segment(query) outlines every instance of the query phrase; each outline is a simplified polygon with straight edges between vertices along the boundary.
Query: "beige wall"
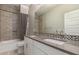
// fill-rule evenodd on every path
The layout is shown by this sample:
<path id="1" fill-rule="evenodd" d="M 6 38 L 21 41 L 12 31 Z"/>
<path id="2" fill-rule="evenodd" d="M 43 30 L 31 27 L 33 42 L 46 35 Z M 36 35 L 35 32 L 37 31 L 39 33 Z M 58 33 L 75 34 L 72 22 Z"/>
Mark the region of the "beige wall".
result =
<path id="1" fill-rule="evenodd" d="M 79 9 L 79 5 L 75 4 L 77 5 L 74 4 L 72 5 L 60 5 L 56 7 L 50 11 L 46 13 L 43 15 L 42 16 L 42 30 L 41 31 L 45 33 L 55 33 L 57 31 L 55 30 L 60 31 L 64 31 L 64 13 L 77 9 Z"/>
<path id="2" fill-rule="evenodd" d="M 20 7 L 20 13 L 27 14 L 28 14 L 29 6 L 27 5 L 21 4 Z"/>
<path id="3" fill-rule="evenodd" d="M 38 21 L 35 14 L 38 9 L 39 9 L 40 5 L 38 4 L 33 4 L 29 6 L 29 13 L 28 11 L 29 17 L 29 30 L 28 33 L 29 31 L 32 35 L 34 32 L 38 32 Z"/>
<path id="4" fill-rule="evenodd" d="M 19 5 L 4 5 L 4 4 L 3 5 L 0 5 L 0 41 L 10 40 L 14 38 L 14 34 L 17 34 L 17 32 L 16 33 L 12 31 L 14 31 L 14 28 L 17 28 L 18 25 L 16 25 L 18 20 L 19 20 L 19 14 L 18 13 L 19 13 Z M 19 33 L 19 32 L 18 33 Z M 15 36 L 16 36 L 16 35 Z"/>

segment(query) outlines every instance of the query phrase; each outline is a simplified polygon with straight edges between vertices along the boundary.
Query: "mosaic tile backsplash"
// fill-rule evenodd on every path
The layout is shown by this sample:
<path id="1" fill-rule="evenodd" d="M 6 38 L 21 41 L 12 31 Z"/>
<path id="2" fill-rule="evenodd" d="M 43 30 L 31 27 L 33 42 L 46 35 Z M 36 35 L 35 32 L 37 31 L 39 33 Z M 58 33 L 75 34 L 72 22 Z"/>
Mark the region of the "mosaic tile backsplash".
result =
<path id="1" fill-rule="evenodd" d="M 79 41 L 79 36 L 73 35 L 54 35 L 54 34 L 53 35 L 55 38 L 59 38 L 64 40 L 68 40 Z"/>
<path id="2" fill-rule="evenodd" d="M 77 35 L 67 35 L 55 34 L 45 33 L 41 33 L 39 34 L 35 34 L 37 35 L 41 35 L 42 34 L 48 36 L 48 38 L 50 38 L 60 40 L 70 40 L 75 41 L 79 41 L 79 36 Z"/>

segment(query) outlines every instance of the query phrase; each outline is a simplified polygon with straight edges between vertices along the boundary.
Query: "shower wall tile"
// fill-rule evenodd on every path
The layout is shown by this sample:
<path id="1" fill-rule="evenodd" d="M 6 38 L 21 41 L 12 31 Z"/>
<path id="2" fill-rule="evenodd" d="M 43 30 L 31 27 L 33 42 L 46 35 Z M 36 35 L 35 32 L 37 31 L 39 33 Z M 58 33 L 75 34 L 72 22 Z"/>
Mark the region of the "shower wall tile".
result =
<path id="1" fill-rule="evenodd" d="M 8 12 L 2 11 L 4 12 L 0 12 L 1 14 L 0 19 L 1 17 L 0 21 L 1 19 L 1 42 L 3 40 L 7 40 L 12 39 L 12 21 L 11 14 Z M 3 13 L 3 14 L 2 15 L 2 13 Z M 5 14 L 6 14 L 6 15 L 5 16 Z"/>
<path id="2" fill-rule="evenodd" d="M 3 10 L 12 12 L 17 13 L 19 13 L 20 9 L 20 5 L 17 5 L 15 4 L 16 5 L 10 4 L 11 5 L 7 4 L 0 4 L 0 9 Z"/>
<path id="3" fill-rule="evenodd" d="M 13 34 L 13 38 L 18 38 L 19 36 L 19 32 L 20 34 L 19 29 L 20 31 L 19 24 L 19 14 L 13 14 L 12 21 L 12 31 L 14 31 Z"/>
<path id="4" fill-rule="evenodd" d="M 19 19 L 19 15 L 18 17 L 19 13 L 18 15 L 17 11 L 16 12 L 17 13 L 12 13 L 15 12 L 14 9 L 15 10 L 19 10 L 17 9 L 19 8 L 15 8 L 15 7 L 11 5 L 12 6 L 8 5 L 3 5 L 1 6 L 0 4 L 0 40 L 2 41 L 9 40 L 13 39 L 14 35 L 12 35 L 16 32 L 12 32 L 16 29 L 18 29 L 18 24 L 17 26 Z M 17 30 L 16 34 L 18 32 Z M 7 11 L 8 9 L 9 11 Z M 10 10 L 11 12 L 9 12 Z M 11 8 L 10 9 L 10 7 L 11 7 Z M 1 8 L 2 8 L 2 9 L 1 10 Z M 4 11 L 4 9 L 5 9 L 5 10 Z M 13 11 L 14 12 L 12 12 L 12 11 Z M 20 11 L 18 11 L 18 12 L 19 12 Z M 16 24 L 15 25 L 15 23 L 16 23 Z M 16 35 L 15 34 L 15 36 L 16 36 Z"/>

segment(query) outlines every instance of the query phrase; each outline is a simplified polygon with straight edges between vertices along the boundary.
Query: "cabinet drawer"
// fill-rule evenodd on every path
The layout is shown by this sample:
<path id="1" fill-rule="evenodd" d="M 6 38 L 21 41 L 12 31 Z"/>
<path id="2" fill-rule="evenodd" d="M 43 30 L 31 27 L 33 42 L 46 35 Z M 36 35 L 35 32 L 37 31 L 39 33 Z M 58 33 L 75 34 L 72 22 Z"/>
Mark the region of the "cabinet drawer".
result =
<path id="1" fill-rule="evenodd" d="M 33 45 L 37 46 L 39 48 L 43 51 L 47 53 L 49 55 L 68 55 L 68 54 L 64 52 L 54 48 L 41 43 L 33 40 L 34 45 L 33 43 Z"/>

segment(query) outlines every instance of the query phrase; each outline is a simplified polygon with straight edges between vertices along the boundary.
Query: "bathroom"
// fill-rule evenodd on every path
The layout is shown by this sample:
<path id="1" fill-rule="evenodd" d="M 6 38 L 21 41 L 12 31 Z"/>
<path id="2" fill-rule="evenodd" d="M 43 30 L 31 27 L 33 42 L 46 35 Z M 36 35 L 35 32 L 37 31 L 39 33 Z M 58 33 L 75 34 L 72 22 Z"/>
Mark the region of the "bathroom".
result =
<path id="1" fill-rule="evenodd" d="M 0 50 L 0 55 L 78 55 L 79 53 L 79 30 L 78 32 L 79 28 L 79 19 L 78 21 L 79 17 L 78 18 L 79 14 L 79 4 L 0 4 L 0 47 L 1 45 Z"/>

